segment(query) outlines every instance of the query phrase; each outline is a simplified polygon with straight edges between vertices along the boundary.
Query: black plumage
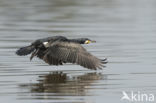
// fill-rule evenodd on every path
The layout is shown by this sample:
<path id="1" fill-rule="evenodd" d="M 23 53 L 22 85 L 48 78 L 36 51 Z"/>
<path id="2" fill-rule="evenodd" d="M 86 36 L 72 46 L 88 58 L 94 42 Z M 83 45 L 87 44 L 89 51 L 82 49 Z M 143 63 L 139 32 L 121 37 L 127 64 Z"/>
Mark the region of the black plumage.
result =
<path id="1" fill-rule="evenodd" d="M 88 44 L 96 41 L 93 41 L 87 38 L 71 39 L 67 39 L 66 37 L 60 36 L 55 36 L 46 38 L 42 39 L 39 39 L 34 42 L 29 46 L 23 47 L 16 51 L 16 54 L 20 56 L 24 55 L 28 55 L 28 54 L 32 53 L 30 59 L 31 61 L 35 55 L 36 56 L 41 59 L 43 60 L 50 65 L 62 65 L 65 63 L 72 63 L 77 64 L 89 69 L 93 69 L 96 70 L 97 68 L 102 69 L 104 63 L 108 63 L 106 61 L 106 59 L 101 60 L 94 56 L 88 52 L 87 52 L 85 48 L 80 45 L 83 44 Z"/>

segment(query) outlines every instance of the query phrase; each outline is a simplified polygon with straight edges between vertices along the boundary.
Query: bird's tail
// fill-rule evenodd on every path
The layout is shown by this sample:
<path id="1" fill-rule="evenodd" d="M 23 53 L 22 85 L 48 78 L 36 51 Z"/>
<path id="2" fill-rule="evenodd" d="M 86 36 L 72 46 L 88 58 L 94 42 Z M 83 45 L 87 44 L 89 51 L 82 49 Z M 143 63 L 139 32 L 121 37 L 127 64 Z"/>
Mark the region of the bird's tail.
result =
<path id="1" fill-rule="evenodd" d="M 17 50 L 16 53 L 16 54 L 20 56 L 24 56 L 29 54 L 34 51 L 35 47 L 32 45 L 24 47 L 23 47 Z"/>

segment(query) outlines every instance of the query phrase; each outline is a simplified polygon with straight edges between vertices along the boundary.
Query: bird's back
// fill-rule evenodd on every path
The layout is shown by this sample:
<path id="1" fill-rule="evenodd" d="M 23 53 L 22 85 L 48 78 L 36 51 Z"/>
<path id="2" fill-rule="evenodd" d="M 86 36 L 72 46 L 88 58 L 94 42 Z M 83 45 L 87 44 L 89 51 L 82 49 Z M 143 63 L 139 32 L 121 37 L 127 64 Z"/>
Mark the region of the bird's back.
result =
<path id="1" fill-rule="evenodd" d="M 65 37 L 61 36 L 52 36 L 54 37 L 49 37 L 41 39 L 39 39 L 32 43 L 32 45 L 37 46 L 43 44 L 45 42 L 51 42 L 52 43 L 56 41 L 67 41 L 69 40 Z"/>

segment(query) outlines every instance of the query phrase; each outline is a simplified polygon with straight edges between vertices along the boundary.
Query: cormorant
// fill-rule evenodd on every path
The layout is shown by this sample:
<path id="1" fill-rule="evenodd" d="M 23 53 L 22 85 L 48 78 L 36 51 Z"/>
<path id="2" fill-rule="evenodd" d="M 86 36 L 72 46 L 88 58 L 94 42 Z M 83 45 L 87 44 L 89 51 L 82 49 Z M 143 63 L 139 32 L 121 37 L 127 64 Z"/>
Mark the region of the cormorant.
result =
<path id="1" fill-rule="evenodd" d="M 100 60 L 102 59 L 99 59 L 88 52 L 87 52 L 85 48 L 80 45 L 83 44 L 87 44 L 92 43 L 97 41 L 94 41 L 87 38 L 69 39 L 65 38 L 67 37 L 59 36 L 52 36 L 54 37 L 49 37 L 41 39 L 39 39 L 34 42 L 30 45 L 25 47 L 23 47 L 16 51 L 16 54 L 20 56 L 24 56 L 29 54 L 32 53 L 30 59 L 31 61 L 35 55 L 36 56 L 41 59 L 43 60 L 50 65 L 63 65 L 63 63 L 74 63 L 82 66 L 89 69 L 93 69 L 96 70 L 97 68 L 102 69 L 103 65 L 103 64 L 107 63 L 106 59 Z"/>

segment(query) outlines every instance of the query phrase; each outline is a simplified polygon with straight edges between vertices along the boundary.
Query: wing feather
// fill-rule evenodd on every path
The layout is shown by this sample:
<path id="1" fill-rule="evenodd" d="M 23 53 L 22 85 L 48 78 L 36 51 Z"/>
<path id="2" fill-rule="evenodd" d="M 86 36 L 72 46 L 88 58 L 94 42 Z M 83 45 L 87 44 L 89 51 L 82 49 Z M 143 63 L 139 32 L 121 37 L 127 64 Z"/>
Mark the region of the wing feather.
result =
<path id="1" fill-rule="evenodd" d="M 97 68 L 101 69 L 103 65 L 102 66 L 102 61 L 96 57 L 92 55 L 83 48 L 80 44 L 69 42 L 58 42 L 51 44 L 51 45 L 47 50 L 45 54 L 46 54 L 43 58 L 43 60 L 50 64 L 58 65 L 62 63 L 62 62 L 65 63 L 75 63 L 89 69 L 97 69 Z"/>

